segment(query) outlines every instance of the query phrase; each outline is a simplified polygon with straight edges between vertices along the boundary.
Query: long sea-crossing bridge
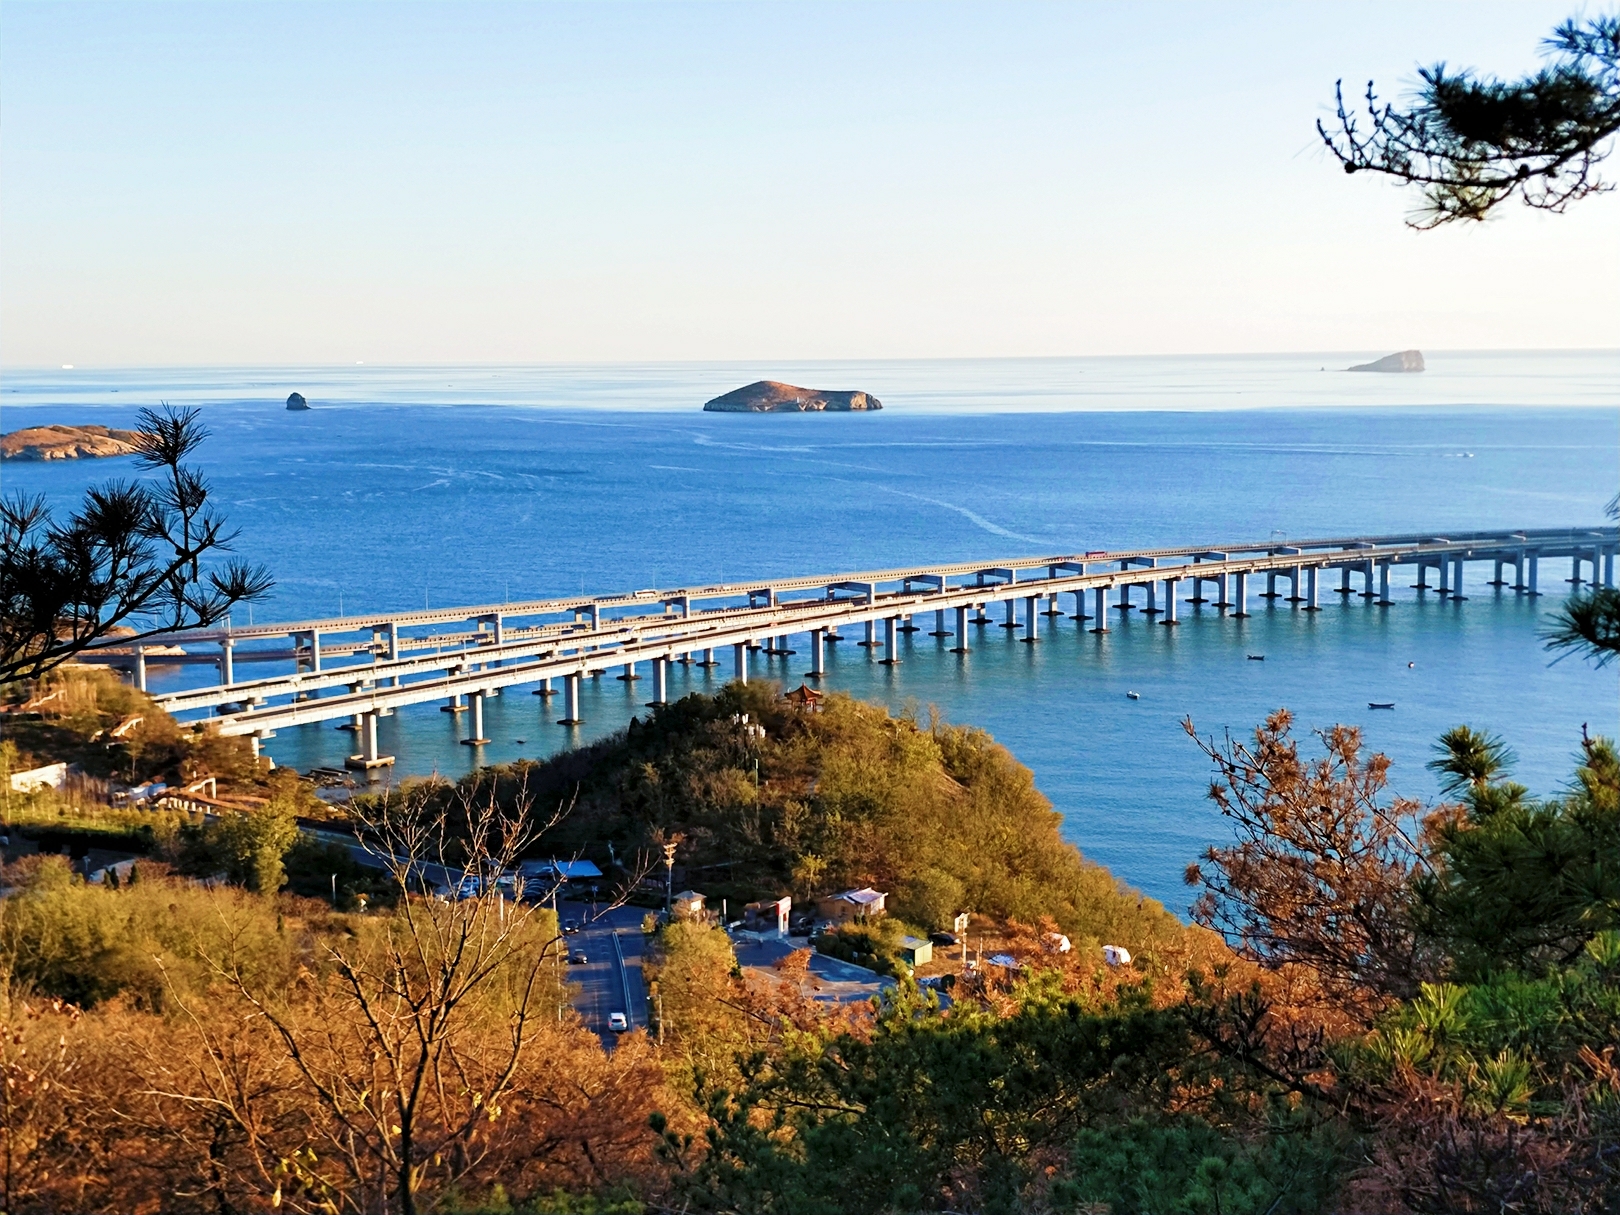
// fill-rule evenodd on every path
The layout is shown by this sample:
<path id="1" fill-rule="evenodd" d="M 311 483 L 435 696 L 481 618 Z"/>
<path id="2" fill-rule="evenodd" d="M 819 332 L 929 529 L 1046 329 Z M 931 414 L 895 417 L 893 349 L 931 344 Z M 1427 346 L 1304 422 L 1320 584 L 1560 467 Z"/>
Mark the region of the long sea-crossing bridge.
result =
<path id="1" fill-rule="evenodd" d="M 403 707 L 439 701 L 449 711 L 466 714 L 468 744 L 484 743 L 483 699 L 508 688 L 532 685 L 545 700 L 561 692 L 561 725 L 580 723 L 580 681 L 612 671 L 630 681 L 651 670 L 650 705 L 666 703 L 670 663 L 729 664 L 733 679 L 748 679 L 751 654 L 785 655 L 798 637 L 808 642 L 808 679 L 823 675 L 826 644 L 854 640 L 890 664 L 900 661 L 899 635 L 932 623 L 931 636 L 954 639 L 953 652 L 966 653 L 974 626 L 1001 625 L 1031 644 L 1063 617 L 1105 634 L 1112 613 L 1136 611 L 1174 627 L 1185 606 L 1235 620 L 1248 616 L 1252 597 L 1317 612 L 1325 595 L 1356 596 L 1391 607 L 1391 579 L 1410 570 L 1419 592 L 1462 603 L 1483 566 L 1493 576 L 1479 587 L 1534 597 L 1543 559 L 1569 560 L 1569 584 L 1613 586 L 1620 528 L 1598 527 L 1411 534 L 1084 553 L 929 566 L 277 623 L 166 634 L 125 653 L 86 657 L 129 667 L 144 690 L 148 663 L 208 663 L 218 667 L 217 685 L 155 695 L 158 703 L 176 715 L 210 717 L 223 735 L 267 739 L 283 727 L 345 719 L 359 740 L 349 766 L 368 769 L 393 762 L 377 752 L 377 719 Z M 241 680 L 240 665 L 277 662 L 292 672 Z M 1072 594 L 1072 614 L 1060 606 Z"/>

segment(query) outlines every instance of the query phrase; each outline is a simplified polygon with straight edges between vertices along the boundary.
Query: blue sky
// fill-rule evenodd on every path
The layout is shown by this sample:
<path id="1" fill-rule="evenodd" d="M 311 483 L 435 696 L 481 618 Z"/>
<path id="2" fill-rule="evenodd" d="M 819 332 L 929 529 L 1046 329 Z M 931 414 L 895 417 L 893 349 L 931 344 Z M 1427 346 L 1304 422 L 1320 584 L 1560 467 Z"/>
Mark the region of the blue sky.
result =
<path id="1" fill-rule="evenodd" d="M 1620 312 L 1620 197 L 1594 199 L 1557 218 L 1514 209 L 1488 224 L 1418 235 L 1401 225 L 1412 199 L 1371 179 L 1348 179 L 1318 150 L 1313 129 L 1339 77 L 1396 91 L 1432 60 L 1519 73 L 1569 4 L 610 4 L 7 4 L 0 11 L 0 362 L 7 366 L 789 359 L 1613 346 Z"/>

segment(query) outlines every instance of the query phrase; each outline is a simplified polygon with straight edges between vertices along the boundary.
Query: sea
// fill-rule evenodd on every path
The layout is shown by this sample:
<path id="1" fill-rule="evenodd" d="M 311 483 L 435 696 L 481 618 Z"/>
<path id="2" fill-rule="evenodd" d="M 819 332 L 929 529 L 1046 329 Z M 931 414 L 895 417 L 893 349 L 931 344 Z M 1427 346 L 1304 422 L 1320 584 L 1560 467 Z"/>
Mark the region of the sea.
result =
<path id="1" fill-rule="evenodd" d="M 196 456 L 245 556 L 269 566 L 277 586 L 250 618 L 269 621 L 879 568 L 1149 546 L 1222 545 L 1399 532 L 1597 525 L 1620 484 L 1620 351 L 1429 353 L 1422 375 L 1346 374 L 1375 351 L 1305 355 L 527 367 L 13 369 L 0 374 L 0 424 L 6 431 L 54 422 L 131 426 L 139 409 L 163 402 L 200 408 L 210 436 Z M 1213 770 L 1182 724 L 1206 738 L 1245 737 L 1273 708 L 1290 708 L 1308 754 L 1314 731 L 1347 722 L 1392 759 L 1391 790 L 1433 802 L 1440 792 L 1426 764 L 1441 731 L 1463 723 L 1501 735 L 1516 755 L 1515 776 L 1541 794 L 1569 784 L 1583 732 L 1620 734 L 1620 670 L 1547 653 L 1540 632 L 1567 589 L 1568 564 L 1545 562 L 1535 601 L 1492 586 L 1476 564 L 1461 604 L 1400 585 L 1388 609 L 1325 589 L 1319 614 L 1253 598 L 1247 621 L 1186 605 L 1174 630 L 1131 612 L 1101 637 L 1065 617 L 1029 647 L 995 626 L 975 629 L 966 656 L 922 632 L 910 635 L 895 667 L 850 644 L 830 648 L 828 689 L 986 729 L 1031 769 L 1071 841 L 1130 885 L 1185 915 L 1184 868 L 1230 832 L 1207 796 Z M 382 750 L 398 757 L 390 779 L 552 754 L 622 728 L 645 708 L 649 683 L 586 680 L 582 728 L 556 725 L 557 706 L 518 688 L 488 702 L 485 748 L 460 746 L 455 716 L 421 705 L 381 721 Z M 876 394 L 881 413 L 755 416 L 702 413 L 703 401 L 759 378 Z M 129 460 L 4 464 L 3 491 L 40 495 L 66 513 L 89 485 L 137 474 Z M 266 752 L 299 770 L 341 764 L 352 738 L 329 723 L 280 731 Z M 808 666 L 805 654 L 757 661 L 754 676 L 796 687 Z M 152 667 L 154 689 L 213 682 L 212 667 Z M 671 692 L 711 690 L 725 672 L 675 667 Z M 309 412 L 284 409 L 291 391 L 309 398 Z"/>

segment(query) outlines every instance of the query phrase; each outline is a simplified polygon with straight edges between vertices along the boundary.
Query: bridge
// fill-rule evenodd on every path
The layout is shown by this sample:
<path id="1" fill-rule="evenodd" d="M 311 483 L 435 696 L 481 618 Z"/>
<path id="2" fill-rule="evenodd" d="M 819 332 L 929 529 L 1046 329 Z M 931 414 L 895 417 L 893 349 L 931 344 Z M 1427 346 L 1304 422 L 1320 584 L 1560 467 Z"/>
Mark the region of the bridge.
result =
<path id="1" fill-rule="evenodd" d="M 650 705 L 665 704 L 670 663 L 718 666 L 715 655 L 729 650 L 732 678 L 747 680 L 751 654 L 791 655 L 790 640 L 806 639 L 811 679 L 823 675 L 826 644 L 847 640 L 843 628 L 863 629 L 858 643 L 891 664 L 900 662 L 899 634 L 922 631 L 912 620 L 933 612 L 932 636 L 955 639 L 954 653 L 968 652 L 971 627 L 998 623 L 1032 645 L 1040 640 L 1043 619 L 1061 618 L 1060 596 L 1074 595 L 1072 620 L 1106 634 L 1111 612 L 1138 611 L 1166 626 L 1178 625 L 1183 604 L 1238 620 L 1248 615 L 1252 596 L 1317 612 L 1324 591 L 1389 606 L 1395 571 L 1412 570 L 1418 592 L 1463 602 L 1471 564 L 1492 570 L 1486 587 L 1537 596 L 1541 560 L 1569 559 L 1570 585 L 1613 585 L 1620 528 L 1598 527 L 1435 534 L 1431 533 L 1082 553 L 942 565 L 299 621 L 168 634 L 122 652 L 91 652 L 84 659 L 125 666 L 144 691 L 149 663 L 208 662 L 218 668 L 218 684 L 154 696 L 171 713 L 208 715 L 222 735 L 266 739 L 283 727 L 346 719 L 360 741 L 349 765 L 360 770 L 393 762 L 377 752 L 377 719 L 407 706 L 442 701 L 445 710 L 468 715 L 467 745 L 484 744 L 483 700 L 506 689 L 530 685 L 547 700 L 562 686 L 562 725 L 580 724 L 580 681 L 616 669 L 626 682 L 651 669 Z M 262 662 L 293 666 L 291 672 L 238 680 L 237 665 Z M 985 613 L 999 603 L 1005 614 L 999 623 Z"/>

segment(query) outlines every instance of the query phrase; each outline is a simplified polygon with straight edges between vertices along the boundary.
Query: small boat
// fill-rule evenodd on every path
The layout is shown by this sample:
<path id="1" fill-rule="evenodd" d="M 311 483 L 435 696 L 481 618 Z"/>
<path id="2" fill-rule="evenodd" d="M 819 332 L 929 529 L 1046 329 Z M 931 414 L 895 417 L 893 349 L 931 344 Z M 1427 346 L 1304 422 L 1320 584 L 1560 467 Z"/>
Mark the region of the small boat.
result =
<path id="1" fill-rule="evenodd" d="M 1135 691 L 1128 691 L 1126 694 L 1128 698 L 1135 700 L 1140 699 L 1140 694 Z"/>
<path id="2" fill-rule="evenodd" d="M 1251 661 L 1265 661 L 1265 655 L 1261 654 L 1248 654 L 1247 659 Z"/>
<path id="3" fill-rule="evenodd" d="M 1394 702 L 1369 702 L 1369 709 L 1374 709 L 1393 710 L 1395 706 Z"/>
<path id="4" fill-rule="evenodd" d="M 515 740 L 515 745 L 522 745 L 526 744 L 526 739 L 519 738 Z"/>

